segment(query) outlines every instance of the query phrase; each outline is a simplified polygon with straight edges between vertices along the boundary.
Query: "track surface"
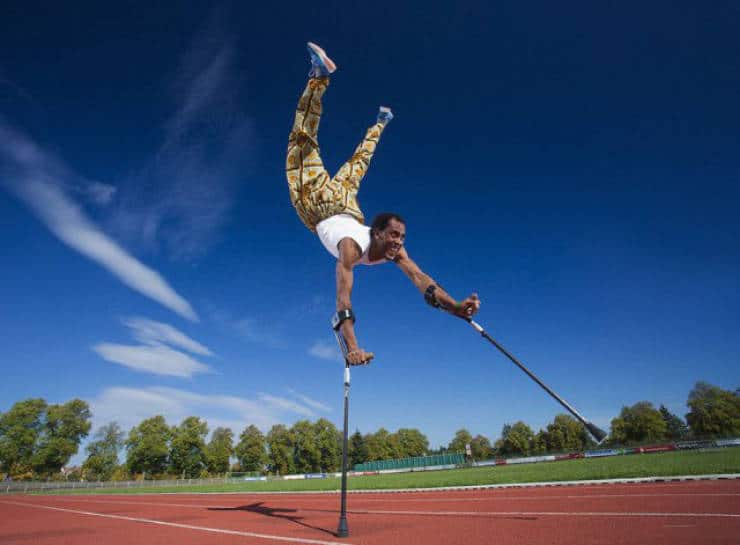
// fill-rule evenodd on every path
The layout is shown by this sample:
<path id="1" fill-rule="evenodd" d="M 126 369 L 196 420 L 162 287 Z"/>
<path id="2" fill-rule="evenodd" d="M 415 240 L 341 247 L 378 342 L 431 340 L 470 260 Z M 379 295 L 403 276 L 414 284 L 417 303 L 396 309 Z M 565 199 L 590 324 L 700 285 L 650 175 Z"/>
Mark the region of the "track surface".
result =
<path id="1" fill-rule="evenodd" d="M 294 494 L 182 495 L 10 496 L 0 497 L 0 545 L 119 545 L 260 545 L 296 543 L 300 544 L 405 545 L 542 545 L 625 545 L 740 544 L 740 480 L 646 484 L 577 486 L 436 492 L 351 494 L 348 500 L 350 537 L 336 538 L 339 496 L 334 494 Z"/>

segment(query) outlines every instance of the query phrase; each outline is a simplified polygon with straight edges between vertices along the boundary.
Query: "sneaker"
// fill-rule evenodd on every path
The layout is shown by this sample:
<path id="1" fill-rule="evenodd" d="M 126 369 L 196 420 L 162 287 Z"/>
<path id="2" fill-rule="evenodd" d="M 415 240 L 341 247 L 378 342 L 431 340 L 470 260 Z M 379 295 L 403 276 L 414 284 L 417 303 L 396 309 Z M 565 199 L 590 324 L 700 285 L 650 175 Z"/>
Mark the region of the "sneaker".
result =
<path id="1" fill-rule="evenodd" d="M 310 56 L 312 67 L 309 76 L 314 78 L 325 77 L 334 72 L 337 68 L 334 62 L 330 59 L 322 48 L 312 42 L 308 42 L 307 46 Z"/>
<path id="2" fill-rule="evenodd" d="M 380 106 L 377 118 L 377 122 L 383 125 L 385 125 L 393 119 L 393 115 L 389 107 Z"/>

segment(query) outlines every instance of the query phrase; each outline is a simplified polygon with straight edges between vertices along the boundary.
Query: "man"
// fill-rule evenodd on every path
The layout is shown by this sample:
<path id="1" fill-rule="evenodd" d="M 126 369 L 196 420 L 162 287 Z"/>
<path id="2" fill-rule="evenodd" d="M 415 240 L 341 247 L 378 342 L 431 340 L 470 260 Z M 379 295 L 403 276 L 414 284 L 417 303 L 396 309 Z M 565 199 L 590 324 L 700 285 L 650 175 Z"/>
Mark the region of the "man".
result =
<path id="1" fill-rule="evenodd" d="M 480 309 L 480 301 L 475 293 L 459 303 L 449 295 L 410 258 L 404 247 L 406 232 L 405 222 L 398 214 L 384 213 L 377 216 L 370 227 L 364 226 L 364 217 L 357 200 L 359 185 L 366 172 L 383 130 L 393 117 L 390 108 L 380 107 L 376 123 L 367 130 L 365 137 L 353 154 L 332 179 L 325 169 L 320 156 L 317 135 L 322 109 L 321 99 L 329 83 L 329 75 L 336 70 L 336 65 L 318 45 L 308 42 L 308 49 L 312 65 L 307 85 L 299 101 L 288 145 L 286 172 L 292 203 L 302 221 L 311 231 L 316 233 L 327 250 L 337 258 L 336 273 L 336 296 L 337 318 L 348 349 L 347 360 L 351 365 L 368 364 L 375 355 L 360 348 L 354 330 L 354 316 L 351 305 L 351 293 L 353 282 L 353 269 L 357 264 L 374 265 L 394 261 L 423 294 L 428 303 L 465 319 L 473 315 Z"/>

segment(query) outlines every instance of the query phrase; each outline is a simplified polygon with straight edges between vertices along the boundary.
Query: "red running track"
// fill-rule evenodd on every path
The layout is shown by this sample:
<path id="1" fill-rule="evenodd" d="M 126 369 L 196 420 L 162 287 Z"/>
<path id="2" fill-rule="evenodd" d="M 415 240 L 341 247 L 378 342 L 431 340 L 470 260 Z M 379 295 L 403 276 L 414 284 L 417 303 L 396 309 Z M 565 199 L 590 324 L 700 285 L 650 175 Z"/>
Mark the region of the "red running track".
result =
<path id="1" fill-rule="evenodd" d="M 740 544 L 740 480 L 723 480 L 648 484 L 600 485 L 428 492 L 351 494 L 348 501 L 350 537 L 336 538 L 339 497 L 335 494 L 283 494 L 32 496 L 0 496 L 0 544 L 5 545 L 172 545 L 262 545 L 294 543 L 312 545 L 342 544 L 363 545 L 525 545 L 627 545 Z"/>

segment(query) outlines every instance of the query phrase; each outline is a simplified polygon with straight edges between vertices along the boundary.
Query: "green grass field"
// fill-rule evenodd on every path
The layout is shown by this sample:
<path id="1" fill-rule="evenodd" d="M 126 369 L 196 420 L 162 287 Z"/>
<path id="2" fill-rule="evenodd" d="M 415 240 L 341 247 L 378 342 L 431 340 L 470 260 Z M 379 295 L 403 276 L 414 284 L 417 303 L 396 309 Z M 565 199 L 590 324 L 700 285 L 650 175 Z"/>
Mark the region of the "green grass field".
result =
<path id="1" fill-rule="evenodd" d="M 740 473 L 740 448 L 726 448 L 719 450 L 698 452 L 692 451 L 620 456 L 607 458 L 595 458 L 543 463 L 380 475 L 351 477 L 348 482 L 351 490 L 410 488 L 540 482 L 664 476 L 721 474 Z M 154 493 L 177 492 L 256 492 L 279 491 L 317 491 L 338 490 L 340 486 L 339 478 L 324 479 L 282 480 L 194 486 L 102 489 L 88 490 L 81 489 L 57 491 L 48 493 Z"/>

